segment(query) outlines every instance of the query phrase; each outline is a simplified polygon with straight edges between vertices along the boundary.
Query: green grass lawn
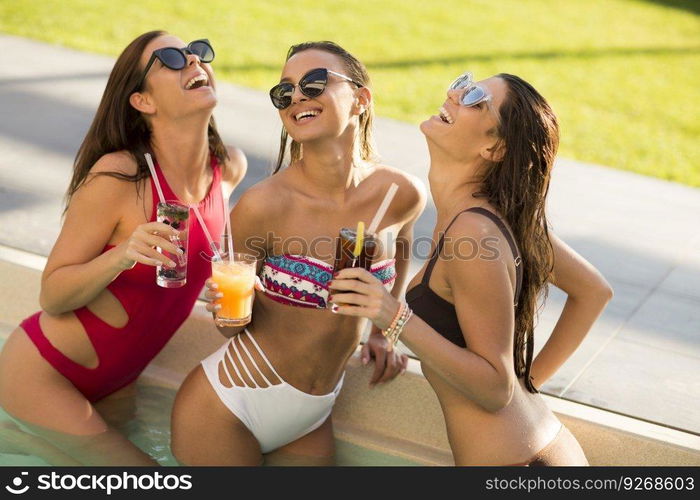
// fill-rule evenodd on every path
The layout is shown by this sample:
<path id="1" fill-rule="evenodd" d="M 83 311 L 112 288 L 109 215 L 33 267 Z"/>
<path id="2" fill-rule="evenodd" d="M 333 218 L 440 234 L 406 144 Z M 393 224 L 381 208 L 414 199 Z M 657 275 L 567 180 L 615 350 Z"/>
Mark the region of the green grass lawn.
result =
<path id="1" fill-rule="evenodd" d="M 515 73 L 530 81 L 551 103 L 560 118 L 562 133 L 560 156 L 616 167 L 700 187 L 700 157 L 697 144 L 700 133 L 700 2 L 696 0 L 445 0 L 437 2 L 407 0 L 345 1 L 210 0 L 203 2 L 172 0 L 110 1 L 100 0 L 63 0 L 41 1 L 0 0 L 0 31 L 26 36 L 85 50 L 117 55 L 134 36 L 152 29 L 163 28 L 185 39 L 208 36 L 218 52 L 214 67 L 219 79 L 266 90 L 277 81 L 286 50 L 291 44 L 309 40 L 330 39 L 340 43 L 366 63 L 372 76 L 378 114 L 417 124 L 435 111 L 444 99 L 446 84 L 467 68 L 480 78 L 499 72 Z M 6 64 L 22 64 L 20 55 L 12 54 Z"/>

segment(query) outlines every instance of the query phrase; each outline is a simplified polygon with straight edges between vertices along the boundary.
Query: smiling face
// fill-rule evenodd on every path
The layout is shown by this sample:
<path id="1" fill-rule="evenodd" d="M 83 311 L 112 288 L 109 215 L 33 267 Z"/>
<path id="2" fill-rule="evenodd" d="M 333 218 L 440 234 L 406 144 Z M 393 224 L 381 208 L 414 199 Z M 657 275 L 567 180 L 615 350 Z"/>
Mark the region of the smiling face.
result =
<path id="1" fill-rule="evenodd" d="M 467 89 L 448 90 L 446 100 L 440 109 L 440 113 L 423 122 L 420 127 L 426 138 L 431 149 L 435 148 L 452 159 L 461 162 L 474 163 L 483 160 L 492 160 L 494 152 L 493 148 L 498 142 L 497 130 L 499 121 L 498 114 L 507 92 L 507 83 L 499 77 L 492 77 L 475 83 L 480 86 L 490 95 L 489 99 L 474 106 L 467 107 L 461 104 L 460 100 Z"/>
<path id="2" fill-rule="evenodd" d="M 198 57 L 192 54 L 187 54 L 187 62 L 185 67 L 179 70 L 173 70 L 165 66 L 157 57 L 147 73 L 141 94 L 145 95 L 152 106 L 142 111 L 147 114 L 156 113 L 171 116 L 181 116 L 195 112 L 211 110 L 216 104 L 215 82 L 213 72 L 209 64 L 201 62 Z M 145 68 L 154 50 L 166 47 L 184 48 L 187 44 L 180 39 L 172 35 L 164 35 L 156 38 L 147 45 L 141 56 L 139 64 L 141 68 Z"/>
<path id="3" fill-rule="evenodd" d="M 370 94 L 366 88 L 361 89 L 344 79 L 329 73 L 326 87 L 319 96 L 311 98 L 303 94 L 297 84 L 311 69 L 324 68 L 347 76 L 348 72 L 341 57 L 322 50 L 312 49 L 302 51 L 290 57 L 283 69 L 280 82 L 288 82 L 296 86 L 293 92 L 291 106 L 279 111 L 283 124 L 289 135 L 296 141 L 300 143 L 339 137 L 346 133 L 353 133 L 358 126 L 358 117 L 369 104 Z"/>

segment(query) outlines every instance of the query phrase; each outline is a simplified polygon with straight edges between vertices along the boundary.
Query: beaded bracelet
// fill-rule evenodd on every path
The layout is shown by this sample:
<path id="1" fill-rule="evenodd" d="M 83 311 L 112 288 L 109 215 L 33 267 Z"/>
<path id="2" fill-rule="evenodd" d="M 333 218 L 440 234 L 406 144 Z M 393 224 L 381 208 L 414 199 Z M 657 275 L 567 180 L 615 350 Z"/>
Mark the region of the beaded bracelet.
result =
<path id="1" fill-rule="evenodd" d="M 403 330 L 406 326 L 408 324 L 408 320 L 413 316 L 413 312 L 410 308 L 406 317 L 406 318 L 400 328 L 397 329 L 394 339 L 394 346 L 399 340 L 399 338 L 403 332 Z"/>
<path id="2" fill-rule="evenodd" d="M 413 314 L 412 310 L 405 304 L 402 304 L 402 306 L 400 309 L 400 314 L 397 320 L 393 322 L 390 328 L 382 332 L 387 339 L 389 340 L 392 347 L 395 346 L 401 333 L 402 333 L 403 328 Z"/>
<path id="3" fill-rule="evenodd" d="M 404 314 L 406 305 L 404 303 L 400 303 L 399 308 L 396 313 L 396 314 L 388 328 L 384 330 L 382 330 L 382 334 L 386 337 L 388 335 L 393 331 L 402 315 Z"/>
<path id="4" fill-rule="evenodd" d="M 403 314 L 405 309 L 407 306 L 406 304 L 402 302 L 397 312 L 390 325 L 387 329 L 382 331 L 382 334 L 386 337 L 390 331 L 391 332 L 396 326 L 396 325 Z"/>
<path id="5" fill-rule="evenodd" d="M 405 326 L 413 314 L 413 311 L 407 307 L 407 312 L 405 316 L 399 323 L 393 333 L 392 337 L 392 341 L 393 345 L 396 345 L 403 330 Z"/>
<path id="6" fill-rule="evenodd" d="M 387 337 L 393 350 L 393 348 L 396 344 L 406 322 L 411 315 L 410 309 L 407 309 L 406 313 L 401 317 L 396 327 L 391 331 Z"/>

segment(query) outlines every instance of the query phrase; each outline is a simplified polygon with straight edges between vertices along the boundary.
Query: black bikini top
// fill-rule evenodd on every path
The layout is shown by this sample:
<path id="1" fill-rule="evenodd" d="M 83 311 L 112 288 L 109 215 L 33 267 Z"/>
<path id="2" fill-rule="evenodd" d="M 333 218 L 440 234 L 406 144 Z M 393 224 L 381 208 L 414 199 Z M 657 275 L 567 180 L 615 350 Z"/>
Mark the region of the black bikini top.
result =
<path id="1" fill-rule="evenodd" d="M 455 216 L 444 231 L 440 238 L 437 246 L 431 257 L 421 282 L 406 293 L 407 303 L 416 314 L 449 341 L 461 347 L 466 347 L 466 343 L 460 327 L 456 311 L 454 305 L 436 294 L 429 286 L 429 281 L 434 267 L 443 248 L 445 235 L 458 216 L 465 212 L 472 212 L 482 214 L 494 222 L 505 237 L 509 245 L 515 260 L 516 270 L 515 308 L 517 306 L 522 284 L 522 260 L 514 238 L 501 219 L 492 212 L 480 207 L 474 207 L 463 211 Z"/>

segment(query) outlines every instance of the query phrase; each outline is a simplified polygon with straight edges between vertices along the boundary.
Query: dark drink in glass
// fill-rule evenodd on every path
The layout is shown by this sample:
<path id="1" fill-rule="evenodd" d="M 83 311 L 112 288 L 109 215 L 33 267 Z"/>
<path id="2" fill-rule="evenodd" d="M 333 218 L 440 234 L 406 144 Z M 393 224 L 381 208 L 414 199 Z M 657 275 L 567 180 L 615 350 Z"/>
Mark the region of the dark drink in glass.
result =
<path id="1" fill-rule="evenodd" d="M 337 244 L 333 272 L 334 274 L 339 271 L 346 268 L 361 267 L 369 271 L 371 267 L 376 251 L 376 242 L 374 236 L 365 234 L 363 245 L 359 257 L 354 257 L 353 253 L 356 243 L 356 231 L 349 228 L 342 228 L 337 239 Z"/>
<path id="2" fill-rule="evenodd" d="M 361 267 L 369 272 L 376 252 L 376 241 L 373 235 L 365 234 L 362 249 L 359 256 L 355 257 L 353 254 L 356 244 L 356 231 L 350 228 L 341 228 L 337 241 L 333 272 L 334 274 L 345 268 Z M 339 302 L 335 305 L 342 305 Z M 332 306 L 329 302 L 328 307 Z"/>

